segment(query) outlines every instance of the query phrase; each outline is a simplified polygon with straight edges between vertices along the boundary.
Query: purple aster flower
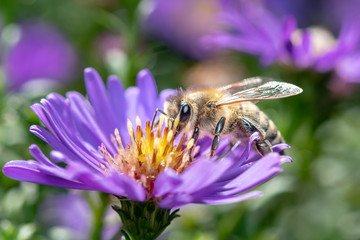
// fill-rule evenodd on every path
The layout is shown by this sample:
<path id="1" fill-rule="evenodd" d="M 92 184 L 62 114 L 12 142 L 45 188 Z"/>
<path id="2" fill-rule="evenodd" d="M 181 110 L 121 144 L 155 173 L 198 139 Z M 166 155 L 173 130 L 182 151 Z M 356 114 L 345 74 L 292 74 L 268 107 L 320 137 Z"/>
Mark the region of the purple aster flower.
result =
<path id="1" fill-rule="evenodd" d="M 226 31 L 220 30 L 216 33 L 203 38 L 202 42 L 206 44 L 208 48 L 231 49 L 237 51 L 259 56 L 262 64 L 267 65 L 277 63 L 294 66 L 299 69 L 311 69 L 320 72 L 327 72 L 334 71 L 334 73 L 345 81 L 355 82 L 359 82 L 360 70 L 350 67 L 347 68 L 345 63 L 351 62 L 356 66 L 359 64 L 358 59 L 360 43 L 358 27 L 360 26 L 357 22 L 343 21 L 343 26 L 338 38 L 334 38 L 330 32 L 324 28 L 320 27 L 313 27 L 306 29 L 298 29 L 296 21 L 294 17 L 290 16 L 279 18 L 265 8 L 261 1 L 223 0 L 223 10 L 220 14 L 220 20 L 230 28 L 230 31 Z"/>
<path id="2" fill-rule="evenodd" d="M 63 35 L 57 29 L 45 22 L 33 21 L 22 22 L 19 26 L 20 35 L 18 41 L 7 50 L 3 60 L 4 69 L 8 87 L 12 90 L 19 90 L 26 82 L 37 80 L 42 80 L 43 83 L 51 84 L 70 81 L 75 68 L 76 58 L 74 49 Z"/>
<path id="3" fill-rule="evenodd" d="M 173 94 L 175 90 L 163 90 L 157 97 L 156 85 L 149 71 L 144 69 L 137 75 L 137 86 L 124 90 L 119 80 L 113 76 L 109 77 L 107 89 L 97 72 L 89 67 L 85 72 L 85 80 L 89 101 L 76 91 L 67 93 L 66 98 L 54 93 L 50 94 L 38 104 L 34 104 L 31 108 L 41 120 L 48 130 L 38 126 L 31 126 L 30 131 L 50 145 L 55 150 L 50 153 L 50 158 L 46 157 L 36 145 L 30 146 L 30 152 L 35 160 L 18 160 L 7 162 L 3 169 L 4 174 L 11 178 L 58 187 L 100 191 L 118 196 L 122 203 L 122 208 L 132 209 L 136 207 L 130 204 L 143 204 L 142 209 L 153 209 L 154 203 L 164 210 L 155 211 L 160 215 L 154 219 L 168 219 L 164 226 L 166 227 L 175 215 L 170 215 L 169 209 L 178 208 L 190 203 L 217 204 L 233 203 L 260 196 L 262 192 L 249 190 L 266 181 L 281 171 L 279 165 L 292 159 L 277 153 L 287 147 L 286 143 L 274 146 L 274 152 L 262 157 L 251 149 L 252 142 L 259 137 L 258 133 L 253 134 L 246 146 L 237 148 L 218 161 L 216 160 L 228 149 L 229 143 L 225 138 L 221 143 L 217 155 L 213 158 L 208 157 L 211 145 L 208 138 L 201 139 L 195 147 L 196 156 L 189 158 L 189 149 L 193 147 L 193 140 L 187 140 L 187 132 L 175 138 L 173 130 L 163 126 L 161 117 L 158 129 L 150 130 L 150 121 L 156 108 L 161 107 L 166 99 Z M 140 230 L 126 221 L 129 215 L 122 216 L 125 210 L 116 208 L 123 220 L 124 226 L 129 232 Z M 66 167 L 58 165 L 61 161 Z"/>
<path id="4" fill-rule="evenodd" d="M 187 55 L 194 58 L 199 59 L 207 57 L 210 53 L 210 51 L 204 51 L 198 41 L 203 36 L 211 32 L 217 25 L 214 17 L 218 9 L 219 5 L 216 0 L 150 0 L 146 2 L 146 11 L 144 14 L 144 29 L 149 33 L 164 41 L 166 44 Z"/>
<path id="5" fill-rule="evenodd" d="M 254 55 L 260 56 L 261 62 L 265 65 L 272 63 L 280 57 L 283 51 L 283 40 L 281 37 L 283 33 L 283 23 L 264 8 L 259 1 L 231 0 L 222 0 L 222 10 L 219 14 L 219 21 L 228 27 L 223 30 L 219 29 L 212 35 L 203 38 L 202 42 L 210 48 L 225 48 L 243 52 Z"/>
<path id="6" fill-rule="evenodd" d="M 320 1 L 302 0 L 294 0 L 290 1 L 284 0 L 263 0 L 264 7 L 269 10 L 272 14 L 281 18 L 290 15 L 295 17 L 302 27 L 310 24 L 314 20 L 314 16 L 319 17 L 319 13 Z"/>
<path id="7" fill-rule="evenodd" d="M 328 72 L 334 69 L 337 70 L 337 66 L 346 58 L 353 54 L 357 44 L 359 43 L 359 33 L 357 29 L 357 24 L 348 23 L 344 25 L 338 39 L 333 38 L 329 31 L 324 28 L 318 27 L 314 27 L 303 30 L 297 29 L 295 20 L 291 20 L 287 22 L 285 40 L 286 50 L 284 54 L 287 54 L 289 58 L 287 61 L 291 61 L 296 66 L 300 68 L 311 68 L 319 72 Z"/>
<path id="8" fill-rule="evenodd" d="M 77 240 L 86 239 L 90 238 L 93 226 L 92 225 L 94 216 L 90 213 L 93 213 L 89 204 L 80 192 L 73 191 L 67 194 L 55 194 L 48 197 L 40 204 L 39 221 L 42 225 L 42 226 L 50 229 L 56 227 L 60 227 L 67 230 L 72 239 Z M 104 227 L 101 234 L 103 239 L 111 239 L 120 230 L 119 222 L 117 214 L 110 208 L 108 208 L 103 219 L 104 223 Z"/>

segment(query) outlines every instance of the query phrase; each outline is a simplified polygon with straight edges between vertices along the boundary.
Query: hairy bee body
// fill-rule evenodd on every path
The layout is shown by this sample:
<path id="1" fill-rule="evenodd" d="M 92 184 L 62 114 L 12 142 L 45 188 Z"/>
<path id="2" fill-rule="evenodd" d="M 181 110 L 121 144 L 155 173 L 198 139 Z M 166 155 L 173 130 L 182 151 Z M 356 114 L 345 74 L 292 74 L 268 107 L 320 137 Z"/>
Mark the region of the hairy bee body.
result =
<path id="1" fill-rule="evenodd" d="M 226 105 L 218 107 L 214 107 L 214 103 L 223 96 L 222 92 L 214 90 L 203 90 L 199 91 L 193 91 L 170 98 L 165 105 L 165 112 L 174 119 L 179 111 L 181 105 L 181 101 L 188 103 L 192 109 L 192 115 L 189 123 L 192 127 L 197 126 L 202 132 L 206 132 L 209 135 L 216 135 L 216 126 L 221 118 L 225 118 L 223 129 L 220 135 L 230 135 L 232 139 L 232 142 L 243 141 L 247 141 L 250 136 L 256 131 L 260 133 L 263 139 L 257 146 L 259 153 L 263 155 L 271 151 L 271 146 L 279 143 L 283 143 L 284 140 L 273 122 L 268 118 L 266 114 L 259 109 L 256 105 L 251 102 L 244 102 L 237 104 Z M 179 130 L 183 128 L 180 121 L 179 126 Z M 175 111 L 170 111 L 171 107 L 173 107 Z M 174 108 L 174 105 L 179 106 Z"/>
<path id="2" fill-rule="evenodd" d="M 284 143 L 284 140 L 280 132 L 275 125 L 272 120 L 268 118 L 268 116 L 255 105 L 251 102 L 245 102 L 238 105 L 233 115 L 234 117 L 233 119 L 229 119 L 230 125 L 228 131 L 236 140 L 241 140 L 248 139 L 252 133 L 258 131 L 261 135 L 263 137 L 263 141 L 256 143 L 258 151 L 263 155 L 271 151 L 270 147 L 280 143 Z M 233 124 L 230 123 L 233 122 Z"/>
<path id="3" fill-rule="evenodd" d="M 258 101 L 276 99 L 295 95 L 301 93 L 303 89 L 291 84 L 273 81 L 263 83 L 261 78 L 251 78 L 238 83 L 220 88 L 196 90 L 188 90 L 170 98 L 164 104 L 164 113 L 168 118 L 173 120 L 178 119 L 176 126 L 176 132 L 180 132 L 184 128 L 189 125 L 194 129 L 193 137 L 196 141 L 201 131 L 213 135 L 213 139 L 211 155 L 214 155 L 220 140 L 220 135 L 227 135 L 231 136 L 233 142 L 242 141 L 249 138 L 255 132 L 260 132 L 260 138 L 255 140 L 255 148 L 262 156 L 272 151 L 272 146 L 276 144 L 285 142 L 283 138 L 275 125 L 252 101 Z M 251 88 L 247 87 L 259 84 L 255 87 Z"/>

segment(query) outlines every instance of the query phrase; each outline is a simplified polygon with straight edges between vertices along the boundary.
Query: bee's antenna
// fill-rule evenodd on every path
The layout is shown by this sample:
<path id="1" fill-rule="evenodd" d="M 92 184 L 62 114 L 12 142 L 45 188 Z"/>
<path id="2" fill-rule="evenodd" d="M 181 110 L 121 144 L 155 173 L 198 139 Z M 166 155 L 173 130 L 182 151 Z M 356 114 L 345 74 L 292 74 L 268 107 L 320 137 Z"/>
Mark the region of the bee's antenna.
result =
<path id="1" fill-rule="evenodd" d="M 184 89 L 180 87 L 177 89 L 177 94 L 180 95 L 182 95 L 184 93 Z"/>
<path id="2" fill-rule="evenodd" d="M 157 108 L 154 113 L 154 114 L 151 125 L 151 131 L 153 128 L 156 117 L 158 111 L 159 112 L 164 115 L 167 116 L 167 114 L 162 110 Z"/>

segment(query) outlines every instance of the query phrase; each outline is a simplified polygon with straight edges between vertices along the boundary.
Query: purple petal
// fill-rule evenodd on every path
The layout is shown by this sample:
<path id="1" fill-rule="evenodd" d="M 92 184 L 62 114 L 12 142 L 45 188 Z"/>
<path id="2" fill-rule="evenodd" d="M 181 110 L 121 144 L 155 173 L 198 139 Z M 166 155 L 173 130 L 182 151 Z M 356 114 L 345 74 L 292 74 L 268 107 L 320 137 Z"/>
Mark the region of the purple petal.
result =
<path id="1" fill-rule="evenodd" d="M 159 108 L 162 109 L 166 100 L 171 96 L 173 96 L 177 94 L 177 91 L 172 89 L 166 89 L 162 91 L 161 91 L 159 95 L 157 104 L 155 105 Z"/>
<path id="2" fill-rule="evenodd" d="M 31 155 L 40 162 L 40 163 L 50 167 L 57 167 L 54 163 L 47 158 L 41 151 L 37 145 L 33 144 L 29 147 L 29 148 Z"/>
<path id="3" fill-rule="evenodd" d="M 272 146 L 272 150 L 275 152 L 279 152 L 284 150 L 290 148 L 290 146 L 284 143 L 280 143 L 282 144 L 279 144 Z"/>
<path id="4" fill-rule="evenodd" d="M 135 181 L 131 178 L 128 176 L 124 174 L 119 174 L 118 172 L 114 171 L 113 170 L 111 177 L 116 184 L 120 185 L 121 189 L 122 187 L 126 193 L 127 194 L 123 196 L 128 196 L 128 198 L 133 200 L 136 201 L 144 201 L 146 197 L 146 195 L 144 187 L 139 183 Z"/>
<path id="5" fill-rule="evenodd" d="M 336 67 L 336 72 L 340 78 L 344 80 L 349 83 L 360 83 L 360 53 L 358 52 L 359 53 L 352 54 L 343 58 L 338 64 Z"/>
<path id="6" fill-rule="evenodd" d="M 49 175 L 44 173 L 37 169 L 38 164 L 36 162 L 28 160 L 29 161 L 14 160 L 6 163 L 3 169 L 4 174 L 9 177 L 20 181 L 24 181 L 48 185 L 56 187 L 66 188 L 79 189 L 88 190 L 92 190 L 92 188 L 76 182 L 63 179 L 56 176 Z"/>
<path id="7" fill-rule="evenodd" d="M 126 117 L 125 115 L 124 117 L 123 110 L 127 103 L 126 100 L 125 95 L 125 91 L 123 85 L 122 85 L 120 80 L 115 76 L 110 76 L 108 79 L 107 83 L 109 91 L 110 101 L 115 114 L 116 114 L 117 118 L 121 120 L 120 123 L 126 123 Z"/>
<path id="8" fill-rule="evenodd" d="M 106 89 L 102 80 L 98 73 L 93 68 L 87 68 L 84 73 L 85 75 L 85 82 L 88 95 L 91 103 L 95 111 L 95 115 L 99 122 L 100 126 L 104 129 L 104 133 L 108 136 L 112 135 L 114 130 L 117 126 L 115 121 L 116 117 L 112 110 L 112 106 L 109 99 Z"/>
<path id="9" fill-rule="evenodd" d="M 224 204 L 228 204 L 235 203 L 247 200 L 253 198 L 258 197 L 263 195 L 262 192 L 258 191 L 252 191 L 248 193 L 247 193 L 237 196 L 233 196 L 222 199 L 221 199 L 218 197 L 217 197 L 213 199 L 207 199 L 202 201 L 202 203 L 215 205 Z"/>
<path id="10" fill-rule="evenodd" d="M 102 142 L 108 147 L 112 154 L 115 150 L 109 138 L 110 136 L 103 132 L 101 125 L 96 120 L 94 109 L 91 106 L 82 95 L 76 92 L 68 92 L 67 96 L 70 103 L 70 115 L 72 119 L 72 123 L 77 132 L 76 137 L 77 138 L 81 139 L 81 142 L 86 142 L 91 144 L 93 148 L 97 149 L 97 148 Z"/>
<path id="11" fill-rule="evenodd" d="M 80 156 L 95 167 L 98 167 L 99 159 L 93 156 L 93 152 L 89 151 L 87 147 L 83 143 L 87 142 L 81 142 L 77 137 L 75 132 L 71 132 L 69 128 L 63 123 L 61 113 L 56 112 L 48 101 L 42 99 L 42 103 L 46 109 L 44 112 L 54 130 L 53 132 L 57 138 L 73 152 Z"/>
<path id="12" fill-rule="evenodd" d="M 30 107 L 32 111 L 36 114 L 44 125 L 52 132 L 54 132 L 54 131 L 45 113 L 45 111 L 44 107 L 40 104 L 36 103 L 31 106 Z"/>
<path id="13" fill-rule="evenodd" d="M 156 108 L 157 90 L 157 89 L 154 78 L 153 77 L 149 70 L 145 69 L 139 72 L 137 76 L 137 85 L 140 91 L 140 96 L 139 94 L 140 101 L 145 108 L 146 112 L 150 118 Z"/>
<path id="14" fill-rule="evenodd" d="M 136 121 L 135 123 L 136 116 L 140 116 L 138 117 L 142 120 L 146 117 L 146 113 L 145 115 L 144 110 L 139 102 L 139 96 L 140 92 L 138 88 L 134 87 L 130 87 L 126 90 L 125 95 L 126 100 L 127 98 L 127 103 L 126 114 L 128 117 L 128 119 L 132 121 L 133 125 L 135 125 Z"/>
<path id="15" fill-rule="evenodd" d="M 110 102 L 111 102 L 114 113 L 116 116 L 117 124 L 118 128 L 122 141 L 127 142 L 131 141 L 130 140 L 128 133 L 126 128 L 122 127 L 127 125 L 127 119 L 128 117 L 124 108 L 127 108 L 129 102 L 133 101 L 133 99 L 128 99 L 132 101 L 127 101 L 127 99 L 125 96 L 125 91 L 121 82 L 116 76 L 110 76 L 107 83 L 108 85 Z"/>
<path id="16" fill-rule="evenodd" d="M 199 159 L 186 169 L 185 172 L 177 176 L 170 171 L 169 173 L 162 173 L 161 178 L 157 178 L 154 185 L 154 189 L 153 193 L 155 198 L 160 197 L 161 201 L 157 204 L 162 207 L 171 208 L 176 207 L 193 202 L 198 202 L 202 200 L 196 194 L 202 190 L 210 187 L 231 165 L 231 161 L 222 162 L 218 162 L 211 160 Z"/>
<path id="17" fill-rule="evenodd" d="M 264 182 L 269 179 L 276 174 L 282 171 L 282 169 L 278 167 L 283 161 L 281 156 L 277 153 L 270 153 L 265 156 L 259 160 L 250 167 L 243 173 L 237 177 L 228 184 L 226 186 L 233 189 L 226 194 L 237 194 L 248 190 Z"/>
<path id="18" fill-rule="evenodd" d="M 57 150 L 68 156 L 70 158 L 75 159 L 73 160 L 77 159 L 77 157 L 57 139 L 51 134 L 43 128 L 39 126 L 34 125 L 30 127 L 30 132 L 31 132 L 38 137 L 50 145 L 52 148 Z"/>
<path id="19" fill-rule="evenodd" d="M 153 197 L 157 198 L 165 195 L 181 184 L 183 183 L 183 179 L 173 170 L 171 169 L 167 169 L 162 172 L 159 175 L 156 180 L 154 185 L 156 186 L 153 191 Z"/>

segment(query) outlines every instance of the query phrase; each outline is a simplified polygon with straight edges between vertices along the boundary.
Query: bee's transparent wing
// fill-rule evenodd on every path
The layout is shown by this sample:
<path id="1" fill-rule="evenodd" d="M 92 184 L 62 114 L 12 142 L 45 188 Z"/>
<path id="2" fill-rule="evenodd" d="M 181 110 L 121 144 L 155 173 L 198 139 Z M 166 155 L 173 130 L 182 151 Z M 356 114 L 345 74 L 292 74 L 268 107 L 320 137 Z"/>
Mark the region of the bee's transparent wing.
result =
<path id="1" fill-rule="evenodd" d="M 251 78 L 247 78 L 235 83 L 224 86 L 217 88 L 217 90 L 231 94 L 247 89 L 256 87 L 261 85 L 267 82 L 269 82 L 273 80 L 272 78 L 260 77 L 253 77 Z"/>
<path id="2" fill-rule="evenodd" d="M 255 101 L 270 100 L 283 98 L 299 94 L 304 90 L 292 84 L 281 82 L 274 81 L 270 81 L 263 84 L 259 86 L 237 92 L 230 95 L 226 95 L 219 99 L 215 104 L 218 106 L 233 104 L 240 102 L 249 101 Z"/>

